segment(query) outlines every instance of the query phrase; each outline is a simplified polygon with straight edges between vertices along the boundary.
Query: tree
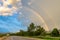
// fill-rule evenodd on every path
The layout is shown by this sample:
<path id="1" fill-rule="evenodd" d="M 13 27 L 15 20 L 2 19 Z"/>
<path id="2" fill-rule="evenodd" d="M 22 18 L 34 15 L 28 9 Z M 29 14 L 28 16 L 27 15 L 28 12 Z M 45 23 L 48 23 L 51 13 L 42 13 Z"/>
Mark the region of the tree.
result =
<path id="1" fill-rule="evenodd" d="M 17 33 L 21 36 L 24 36 L 24 31 L 22 30 L 21 29 L 19 33 Z"/>
<path id="2" fill-rule="evenodd" d="M 45 29 L 43 27 L 39 26 L 37 26 L 36 29 L 35 34 L 36 32 L 36 36 L 40 35 L 44 36 L 46 33 Z"/>
<path id="3" fill-rule="evenodd" d="M 55 37 L 58 36 L 59 36 L 59 32 L 57 28 L 54 28 L 52 32 L 51 31 L 51 35 Z"/>
<path id="4" fill-rule="evenodd" d="M 41 34 L 41 26 L 36 26 L 35 36 L 36 35 L 37 36 Z"/>
<path id="5" fill-rule="evenodd" d="M 30 32 L 34 31 L 35 28 L 34 23 L 31 23 L 28 28 L 29 33 Z"/>
<path id="6" fill-rule="evenodd" d="M 33 36 L 34 35 L 35 27 L 34 23 L 31 23 L 29 26 L 27 31 L 28 31 L 29 36 Z"/>
<path id="7" fill-rule="evenodd" d="M 44 28 L 42 26 L 41 30 L 41 34 L 39 35 L 44 36 L 46 35 L 46 32 Z"/>

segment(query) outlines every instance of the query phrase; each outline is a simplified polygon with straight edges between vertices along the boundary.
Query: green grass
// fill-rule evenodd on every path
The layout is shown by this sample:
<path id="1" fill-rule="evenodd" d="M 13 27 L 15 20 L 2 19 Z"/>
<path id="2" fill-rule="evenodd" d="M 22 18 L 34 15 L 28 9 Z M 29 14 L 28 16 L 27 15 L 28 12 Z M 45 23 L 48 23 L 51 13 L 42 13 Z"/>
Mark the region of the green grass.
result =
<path id="1" fill-rule="evenodd" d="M 43 37 L 43 39 L 48 40 L 60 40 L 60 37 Z"/>
<path id="2" fill-rule="evenodd" d="M 46 40 L 60 40 L 60 37 L 56 37 L 46 36 L 39 36 L 34 38 L 38 38 Z"/>
<path id="3" fill-rule="evenodd" d="M 47 40 L 60 40 L 60 39 L 55 39 L 57 38 L 53 39 L 55 38 L 51 39 L 44 39 Z"/>

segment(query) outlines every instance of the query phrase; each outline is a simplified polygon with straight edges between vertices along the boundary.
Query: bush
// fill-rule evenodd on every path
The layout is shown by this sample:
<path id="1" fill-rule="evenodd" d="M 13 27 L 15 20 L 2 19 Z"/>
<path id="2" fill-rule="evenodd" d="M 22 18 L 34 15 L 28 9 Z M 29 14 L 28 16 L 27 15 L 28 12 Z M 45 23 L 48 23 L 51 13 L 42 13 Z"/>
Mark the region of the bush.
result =
<path id="1" fill-rule="evenodd" d="M 58 37 L 59 36 L 59 32 L 57 28 L 54 28 L 52 32 L 51 31 L 51 36 Z"/>

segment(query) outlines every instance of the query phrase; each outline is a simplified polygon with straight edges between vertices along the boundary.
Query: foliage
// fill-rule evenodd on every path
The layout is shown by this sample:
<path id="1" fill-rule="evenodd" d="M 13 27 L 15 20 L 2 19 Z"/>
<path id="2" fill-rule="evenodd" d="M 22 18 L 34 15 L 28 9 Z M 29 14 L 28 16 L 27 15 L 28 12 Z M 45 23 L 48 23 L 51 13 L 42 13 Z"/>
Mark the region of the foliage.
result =
<path id="1" fill-rule="evenodd" d="M 33 24 L 32 22 L 27 29 L 29 29 L 27 31 L 21 30 L 20 31 L 20 32 L 13 34 L 9 34 L 12 35 L 23 36 L 40 36 L 38 35 L 45 36 L 46 35 L 46 31 L 44 30 L 45 29 L 40 26 L 35 26 L 34 22 Z"/>
<path id="2" fill-rule="evenodd" d="M 35 37 L 33 36 L 38 37 L 39 35 L 39 38 L 45 38 L 43 37 L 47 38 L 48 36 L 51 37 L 51 36 L 58 37 L 59 36 L 59 32 L 57 28 L 55 28 L 51 31 L 53 32 L 46 32 L 44 28 L 39 25 L 37 26 L 36 27 L 34 23 L 32 23 L 27 27 L 27 31 L 21 30 L 19 31 L 21 32 L 13 33 L 9 33 L 10 36 L 28 36 Z M 0 34 L 0 36 L 4 36 L 8 34 Z"/>
<path id="3" fill-rule="evenodd" d="M 37 26 L 36 29 L 35 34 L 36 32 L 37 37 L 39 35 L 44 36 L 46 33 L 45 29 L 40 26 Z"/>
<path id="4" fill-rule="evenodd" d="M 52 32 L 51 31 L 51 35 L 56 37 L 59 36 L 59 32 L 57 28 L 54 28 Z"/>
<path id="5" fill-rule="evenodd" d="M 37 36 L 42 35 L 43 37 L 46 33 L 45 29 L 40 26 L 35 26 L 34 23 L 31 23 L 28 28 L 27 33 L 28 31 L 29 36 Z"/>
<path id="6" fill-rule="evenodd" d="M 34 23 L 31 23 L 29 26 L 27 31 L 30 32 L 34 31 L 35 28 Z"/>
<path id="7" fill-rule="evenodd" d="M 29 26 L 27 31 L 29 36 L 33 36 L 34 35 L 35 27 L 34 23 L 31 23 Z"/>

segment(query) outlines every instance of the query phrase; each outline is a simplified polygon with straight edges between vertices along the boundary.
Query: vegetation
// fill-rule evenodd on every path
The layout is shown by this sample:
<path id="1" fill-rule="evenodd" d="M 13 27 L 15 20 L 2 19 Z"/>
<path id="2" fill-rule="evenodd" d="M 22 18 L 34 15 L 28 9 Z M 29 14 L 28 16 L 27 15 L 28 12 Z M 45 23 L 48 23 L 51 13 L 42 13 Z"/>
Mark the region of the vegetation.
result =
<path id="1" fill-rule="evenodd" d="M 44 28 L 39 25 L 37 26 L 34 25 L 34 23 L 32 23 L 27 27 L 27 31 L 21 30 L 19 31 L 21 32 L 14 33 L 10 33 L 10 35 L 14 36 L 12 35 L 21 36 L 27 36 L 31 37 L 29 36 L 34 37 L 43 38 L 50 37 L 48 38 L 53 37 L 59 37 L 59 30 L 56 28 L 55 28 L 50 32 L 46 32 Z"/>
<path id="2" fill-rule="evenodd" d="M 20 32 L 16 33 L 16 35 L 21 36 L 45 36 L 46 34 L 46 33 L 45 29 L 40 26 L 35 26 L 34 23 L 31 23 L 29 26 L 27 31 L 20 30 Z"/>
<path id="3" fill-rule="evenodd" d="M 54 28 L 52 32 L 51 31 L 51 36 L 58 37 L 59 36 L 59 32 L 57 28 Z"/>
<path id="4" fill-rule="evenodd" d="M 21 30 L 19 31 L 21 32 L 13 33 L 7 33 L 11 36 L 23 36 L 32 37 L 44 39 L 49 40 L 60 40 L 60 37 L 59 34 L 60 36 L 59 31 L 57 28 L 55 28 L 50 32 L 46 32 L 44 28 L 39 25 L 37 26 L 36 27 L 34 23 L 32 23 L 27 27 L 27 31 Z M 0 36 L 4 36 L 8 34 L 6 34 L 2 35 L 4 34 L 0 34 Z M 57 37 L 58 37 L 58 38 L 57 39 Z"/>

